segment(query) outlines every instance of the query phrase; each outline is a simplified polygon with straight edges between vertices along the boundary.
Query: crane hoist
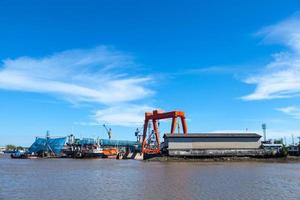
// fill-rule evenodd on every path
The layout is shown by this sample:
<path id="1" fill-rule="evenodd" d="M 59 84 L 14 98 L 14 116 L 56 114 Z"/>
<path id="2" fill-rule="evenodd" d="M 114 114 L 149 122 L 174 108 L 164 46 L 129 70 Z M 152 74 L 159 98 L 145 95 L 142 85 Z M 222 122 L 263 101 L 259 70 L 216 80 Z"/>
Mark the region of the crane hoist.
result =
<path id="1" fill-rule="evenodd" d="M 106 130 L 108 135 L 108 138 L 111 139 L 112 135 L 112 129 L 111 128 L 107 128 L 107 127 L 104 123 L 103 126 Z"/>

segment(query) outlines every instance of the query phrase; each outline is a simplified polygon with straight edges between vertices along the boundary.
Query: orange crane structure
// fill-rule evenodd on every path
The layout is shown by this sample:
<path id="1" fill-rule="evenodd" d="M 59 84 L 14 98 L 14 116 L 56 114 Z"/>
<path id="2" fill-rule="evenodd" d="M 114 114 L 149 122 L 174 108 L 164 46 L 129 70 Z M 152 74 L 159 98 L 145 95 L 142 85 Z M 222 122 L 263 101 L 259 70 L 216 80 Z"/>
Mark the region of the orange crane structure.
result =
<path id="1" fill-rule="evenodd" d="M 185 119 L 185 113 L 181 111 L 164 112 L 157 110 L 152 111 L 154 112 L 147 112 L 145 113 L 145 117 L 143 133 L 142 149 L 142 153 L 149 154 L 159 154 L 160 152 L 160 139 L 158 127 L 158 120 L 165 119 L 172 119 L 171 132 L 169 133 L 174 134 L 176 129 L 176 124 L 177 118 L 180 118 L 181 120 L 183 130 L 183 134 L 187 136 L 187 127 Z M 153 125 L 153 129 L 152 134 L 150 134 L 147 139 L 147 130 L 149 122 L 151 120 Z M 155 136 L 155 144 L 151 144 L 151 138 L 154 134 Z"/>

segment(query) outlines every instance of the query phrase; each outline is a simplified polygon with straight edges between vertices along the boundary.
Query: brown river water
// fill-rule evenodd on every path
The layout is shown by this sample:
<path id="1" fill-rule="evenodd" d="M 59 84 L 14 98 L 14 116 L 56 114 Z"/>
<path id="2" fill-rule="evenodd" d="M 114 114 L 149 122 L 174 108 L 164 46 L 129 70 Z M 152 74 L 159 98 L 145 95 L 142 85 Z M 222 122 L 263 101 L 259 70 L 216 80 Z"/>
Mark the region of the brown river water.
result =
<path id="1" fill-rule="evenodd" d="M 6 158 L 0 158 L 0 199 L 41 200 L 90 200 L 103 199 L 107 200 L 114 199 L 166 199 L 181 200 L 198 199 L 202 200 L 209 199 L 231 200 L 238 199 L 270 199 L 274 200 L 279 199 L 300 199 L 300 163 L 274 163 L 250 162 L 149 162 L 130 160 L 84 160 L 62 159 L 49 159 L 21 160 Z"/>

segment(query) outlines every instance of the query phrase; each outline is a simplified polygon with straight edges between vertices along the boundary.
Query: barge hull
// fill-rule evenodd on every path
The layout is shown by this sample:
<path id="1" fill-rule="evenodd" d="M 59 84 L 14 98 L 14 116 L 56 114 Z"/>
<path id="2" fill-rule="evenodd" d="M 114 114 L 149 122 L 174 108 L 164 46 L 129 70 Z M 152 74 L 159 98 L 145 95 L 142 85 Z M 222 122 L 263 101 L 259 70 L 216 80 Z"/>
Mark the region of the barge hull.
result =
<path id="1" fill-rule="evenodd" d="M 187 149 L 178 149 L 174 150 L 168 150 L 168 155 L 170 156 L 185 157 L 263 157 L 274 156 L 274 153 L 271 151 L 267 151 L 263 149 Z"/>

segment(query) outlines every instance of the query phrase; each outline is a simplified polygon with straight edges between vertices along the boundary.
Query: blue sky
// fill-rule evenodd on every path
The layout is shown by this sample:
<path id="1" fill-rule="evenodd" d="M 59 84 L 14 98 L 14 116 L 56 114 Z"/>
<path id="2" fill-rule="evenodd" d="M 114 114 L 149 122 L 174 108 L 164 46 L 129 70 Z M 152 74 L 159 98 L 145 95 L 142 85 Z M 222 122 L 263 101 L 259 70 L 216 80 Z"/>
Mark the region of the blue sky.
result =
<path id="1" fill-rule="evenodd" d="M 29 146 L 36 136 L 44 135 L 47 129 L 53 135 L 67 135 L 73 131 L 78 137 L 107 137 L 101 124 L 106 123 L 113 129 L 113 139 L 134 139 L 134 130 L 142 125 L 144 112 L 157 108 L 164 110 L 184 110 L 187 116 L 189 132 L 200 132 L 253 131 L 261 133 L 261 123 L 267 123 L 269 137 L 276 138 L 283 137 L 300 136 L 300 105 L 299 101 L 300 89 L 300 0 L 282 1 L 243 1 L 233 0 L 225 1 L 109 1 L 5 1 L 0 1 L 0 145 L 11 143 Z M 166 122 L 161 125 L 162 132 L 168 132 L 170 124 Z"/>

